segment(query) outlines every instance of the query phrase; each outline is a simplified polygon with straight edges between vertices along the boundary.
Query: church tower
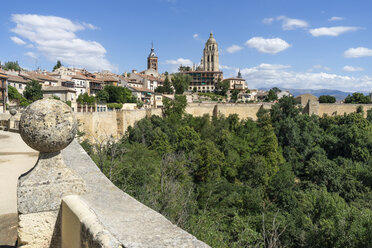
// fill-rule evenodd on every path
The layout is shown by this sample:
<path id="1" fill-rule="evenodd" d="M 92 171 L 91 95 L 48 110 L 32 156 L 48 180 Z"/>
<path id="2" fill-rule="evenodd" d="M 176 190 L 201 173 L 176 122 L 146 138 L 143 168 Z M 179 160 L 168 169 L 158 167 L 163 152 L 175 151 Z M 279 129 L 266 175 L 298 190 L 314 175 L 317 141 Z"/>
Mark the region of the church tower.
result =
<path id="1" fill-rule="evenodd" d="M 152 46 L 151 51 L 147 59 L 147 69 L 152 69 L 156 71 L 157 73 L 158 69 L 158 58 L 155 53 L 154 50 L 153 43 Z"/>
<path id="2" fill-rule="evenodd" d="M 219 71 L 219 62 L 218 45 L 214 37 L 213 38 L 213 34 L 211 31 L 210 36 L 205 45 L 205 47 L 203 51 L 203 56 L 201 61 L 202 69 L 205 71 Z"/>

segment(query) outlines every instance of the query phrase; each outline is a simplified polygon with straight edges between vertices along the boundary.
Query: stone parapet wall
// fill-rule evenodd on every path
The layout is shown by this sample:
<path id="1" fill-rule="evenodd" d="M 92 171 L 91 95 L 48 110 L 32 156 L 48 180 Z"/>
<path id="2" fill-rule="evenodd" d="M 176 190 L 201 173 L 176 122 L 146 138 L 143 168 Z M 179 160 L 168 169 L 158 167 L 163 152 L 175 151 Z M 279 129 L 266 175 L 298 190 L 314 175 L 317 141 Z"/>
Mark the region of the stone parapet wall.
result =
<path id="1" fill-rule="evenodd" d="M 162 116 L 162 109 L 158 108 L 159 109 L 150 109 L 128 110 L 117 111 L 107 112 L 83 112 L 75 113 L 76 119 L 77 117 L 79 127 L 79 131 L 83 133 L 83 139 L 88 139 L 92 141 L 102 141 L 110 137 L 116 138 L 120 138 L 125 132 L 129 126 L 134 126 L 135 122 L 139 121 L 147 116 L 155 115 Z"/>
<path id="2" fill-rule="evenodd" d="M 159 107 L 158 109 L 126 110 L 115 112 L 75 113 L 79 123 L 79 131 L 86 133 L 82 138 L 87 138 L 92 141 L 102 140 L 108 137 L 120 138 L 125 133 L 129 126 L 134 126 L 135 123 L 145 117 L 153 115 L 162 116 L 162 111 Z M 185 112 L 194 116 L 202 116 L 207 114 L 211 116 L 219 114 L 227 115 L 236 114 L 242 119 L 250 118 L 256 121 L 257 117 L 256 114 L 260 108 L 270 109 L 273 103 L 232 104 L 200 103 L 189 103 L 186 108 Z M 324 114 L 331 115 L 335 113 L 338 115 L 348 114 L 356 111 L 361 104 L 321 104 L 317 101 L 310 101 L 304 106 L 304 113 L 310 114 L 314 114 L 322 117 Z M 365 116 L 367 110 L 372 109 L 372 104 L 362 104 Z"/>
<path id="3" fill-rule="evenodd" d="M 66 166 L 80 175 L 86 184 L 86 192 L 78 196 L 67 196 L 62 199 L 61 224 L 61 231 L 62 247 L 77 247 L 78 243 L 86 245 L 80 247 L 129 247 L 136 248 L 185 247 L 196 247 L 205 248 L 209 246 L 195 238 L 195 237 L 173 224 L 163 216 L 155 211 L 147 207 L 115 186 L 101 173 L 99 169 L 80 145 L 74 140 L 69 146 L 62 151 L 62 156 Z"/>
<path id="4" fill-rule="evenodd" d="M 372 104 L 328 104 L 320 103 L 319 106 L 318 114 L 319 116 L 323 116 L 325 114 L 330 115 L 334 114 L 339 115 L 343 115 L 344 113 L 349 114 L 355 112 L 359 106 L 362 106 L 364 111 L 364 114 L 365 118 L 367 114 L 367 110 L 368 110 L 372 109 Z"/>

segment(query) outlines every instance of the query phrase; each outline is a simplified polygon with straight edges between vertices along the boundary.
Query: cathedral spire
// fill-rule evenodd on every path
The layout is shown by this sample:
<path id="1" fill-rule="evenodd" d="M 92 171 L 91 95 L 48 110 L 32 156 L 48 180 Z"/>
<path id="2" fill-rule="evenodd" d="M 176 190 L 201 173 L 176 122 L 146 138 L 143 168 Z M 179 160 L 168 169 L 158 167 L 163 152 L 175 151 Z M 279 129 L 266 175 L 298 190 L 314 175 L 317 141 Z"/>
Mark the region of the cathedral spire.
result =
<path id="1" fill-rule="evenodd" d="M 239 67 L 238 76 L 236 77 L 241 78 L 242 78 L 241 71 L 240 73 L 240 69 Z"/>

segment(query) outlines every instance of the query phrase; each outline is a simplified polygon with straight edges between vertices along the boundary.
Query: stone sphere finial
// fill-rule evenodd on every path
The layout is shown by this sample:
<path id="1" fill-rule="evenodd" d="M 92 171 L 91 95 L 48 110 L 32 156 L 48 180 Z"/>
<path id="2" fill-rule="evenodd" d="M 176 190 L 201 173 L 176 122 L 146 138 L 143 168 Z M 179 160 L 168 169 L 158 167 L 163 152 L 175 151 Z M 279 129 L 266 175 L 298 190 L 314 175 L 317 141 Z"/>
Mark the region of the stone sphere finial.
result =
<path id="1" fill-rule="evenodd" d="M 11 116 L 13 116 L 17 114 L 17 110 L 14 108 L 10 108 L 9 112 Z"/>
<path id="2" fill-rule="evenodd" d="M 77 123 L 70 107 L 61 101 L 52 99 L 43 99 L 35 102 L 28 106 L 22 114 L 20 119 L 19 126 L 21 136 L 25 143 L 32 148 L 41 152 L 49 153 L 52 152 L 57 152 L 63 149 L 71 143 L 75 136 L 77 131 Z"/>

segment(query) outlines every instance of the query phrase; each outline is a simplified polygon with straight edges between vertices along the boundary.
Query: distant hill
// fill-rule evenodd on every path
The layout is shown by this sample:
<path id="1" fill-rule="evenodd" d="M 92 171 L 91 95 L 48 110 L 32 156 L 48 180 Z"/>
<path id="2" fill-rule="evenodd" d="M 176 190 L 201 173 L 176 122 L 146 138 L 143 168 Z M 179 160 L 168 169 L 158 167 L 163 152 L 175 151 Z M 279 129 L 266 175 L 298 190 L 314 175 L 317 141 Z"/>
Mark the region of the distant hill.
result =
<path id="1" fill-rule="evenodd" d="M 345 92 L 337 90 L 327 89 L 321 89 L 317 90 L 309 89 L 293 89 L 279 88 L 282 90 L 288 91 L 296 97 L 297 96 L 303 94 L 309 93 L 317 97 L 318 97 L 321 95 L 330 95 L 336 97 L 337 102 L 338 101 L 343 100 L 350 94 L 350 95 L 354 92 Z M 262 88 L 262 90 L 270 90 L 267 88 Z M 360 92 L 366 94 L 369 92 Z"/>

